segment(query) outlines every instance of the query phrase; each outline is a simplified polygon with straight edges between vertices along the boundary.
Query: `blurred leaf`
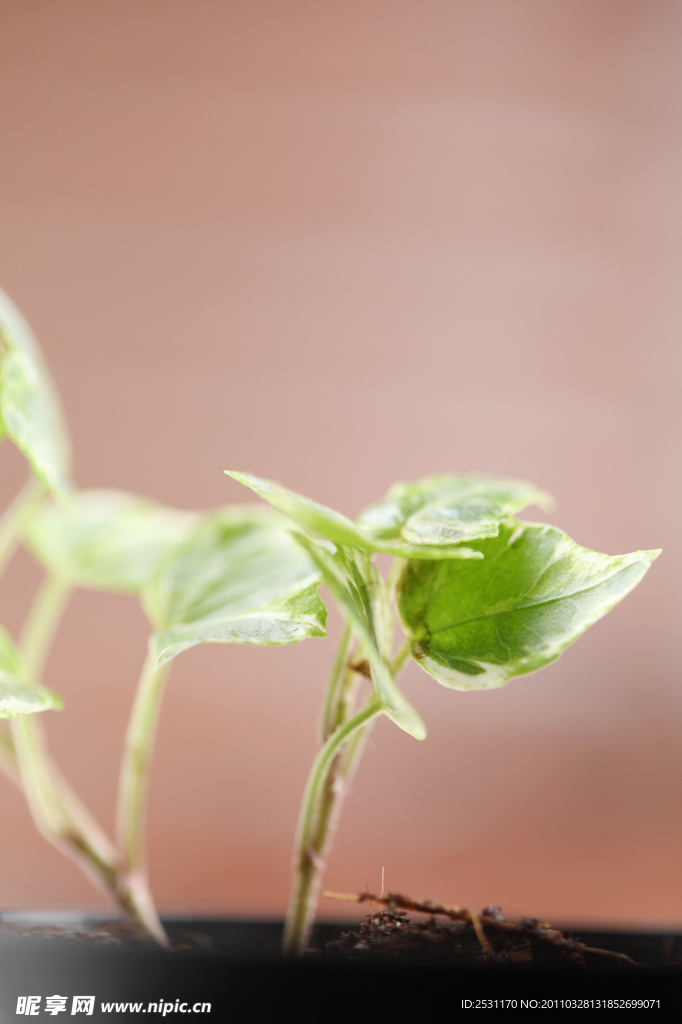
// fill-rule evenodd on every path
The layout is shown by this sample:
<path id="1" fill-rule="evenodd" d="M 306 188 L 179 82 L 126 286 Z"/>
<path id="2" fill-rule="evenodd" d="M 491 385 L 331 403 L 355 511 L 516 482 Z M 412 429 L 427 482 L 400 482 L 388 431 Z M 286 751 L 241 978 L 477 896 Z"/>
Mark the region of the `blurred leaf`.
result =
<path id="1" fill-rule="evenodd" d="M 50 710 L 60 710 L 63 705 L 61 698 L 55 693 L 39 685 L 32 685 L 14 681 L 4 673 L 0 671 L 0 718 L 7 719 L 23 715 Z"/>
<path id="2" fill-rule="evenodd" d="M 269 502 L 303 528 L 334 543 L 366 551 L 389 554 L 402 557 L 455 558 L 481 558 L 480 554 L 465 547 L 423 546 L 419 543 L 415 545 L 400 538 L 396 539 L 392 537 L 387 540 L 366 535 L 355 524 L 340 513 L 291 491 L 276 483 L 248 474 L 226 471 L 234 479 L 255 491 L 260 497 Z"/>
<path id="3" fill-rule="evenodd" d="M 444 685 L 456 689 L 477 689 L 502 686 L 510 678 L 537 670 L 555 659 L 592 624 L 604 615 L 640 581 L 659 551 L 647 551 L 611 557 L 578 546 L 568 536 L 551 526 L 514 522 L 503 524 L 497 537 L 476 542 L 485 560 L 471 563 L 408 561 L 400 581 L 398 604 L 403 627 L 413 642 L 411 651 L 420 665 Z"/>
<path id="4" fill-rule="evenodd" d="M 0 291 L 0 410 L 5 431 L 28 459 L 35 477 L 52 492 L 59 495 L 70 493 L 74 489 L 70 477 L 70 444 L 57 393 L 36 341 L 28 325 L 14 305 L 4 293 Z"/>
<path id="5" fill-rule="evenodd" d="M 158 663 L 163 664 L 187 648 L 202 642 L 242 643 L 259 645 L 291 643 L 310 637 L 325 637 L 326 610 L 316 591 L 321 577 L 311 559 L 294 539 L 291 531 L 258 514 L 257 510 L 242 510 L 237 508 L 213 514 L 194 528 L 187 540 L 170 554 L 144 592 L 143 601 L 150 618 L 158 631 L 154 643 Z"/>
<path id="6" fill-rule="evenodd" d="M 43 504 L 29 520 L 25 528 L 25 542 L 43 565 L 54 575 L 72 585 L 130 592 L 135 592 L 150 579 L 169 550 L 183 539 L 199 518 L 197 514 L 168 508 L 128 493 L 116 491 L 93 490 L 80 492 L 59 505 L 53 502 Z"/>
<path id="7" fill-rule="evenodd" d="M 62 702 L 58 695 L 40 685 L 27 683 L 23 678 L 23 669 L 21 656 L 8 634 L 0 626 L 0 718 L 6 719 L 51 709 L 57 710 L 62 707 Z"/>
<path id="8" fill-rule="evenodd" d="M 531 484 L 522 481 L 474 475 L 438 474 L 414 483 L 404 482 L 394 484 L 389 490 L 386 498 L 366 509 L 357 519 L 359 527 L 374 538 L 384 541 L 400 541 L 414 545 L 451 545 L 496 536 L 501 522 L 530 504 L 536 504 L 543 508 L 551 508 L 552 498 Z"/>
<path id="9" fill-rule="evenodd" d="M 371 543 L 360 532 L 352 521 L 336 511 L 304 497 L 274 482 L 257 477 L 250 474 L 226 471 L 228 475 L 251 489 L 301 526 L 335 543 L 348 545 L 367 550 L 373 550 Z"/>
<path id="10" fill-rule="evenodd" d="M 387 716 L 406 732 L 418 739 L 423 739 L 426 734 L 426 728 L 420 716 L 398 689 L 381 654 L 380 640 L 370 597 L 370 587 L 355 559 L 352 552 L 341 547 L 333 553 L 303 534 L 296 537 L 310 554 L 321 571 L 323 579 L 348 622 L 352 625 L 364 649 L 370 664 L 374 686 Z M 375 572 L 374 567 L 368 563 L 365 572 Z"/>
<path id="11" fill-rule="evenodd" d="M 469 547 L 456 544 L 437 546 L 422 544 L 409 544 L 400 540 L 390 541 L 371 540 L 371 547 L 373 551 L 399 557 L 432 560 L 455 559 L 472 559 L 477 560 L 483 557 L 481 553 Z"/>

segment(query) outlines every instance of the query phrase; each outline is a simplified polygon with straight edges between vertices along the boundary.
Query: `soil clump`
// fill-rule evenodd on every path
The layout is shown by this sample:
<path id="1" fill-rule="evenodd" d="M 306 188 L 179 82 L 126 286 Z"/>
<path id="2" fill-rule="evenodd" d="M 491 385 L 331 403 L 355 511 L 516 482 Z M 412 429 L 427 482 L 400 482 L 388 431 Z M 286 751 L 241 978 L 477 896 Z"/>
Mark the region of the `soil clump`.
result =
<path id="1" fill-rule="evenodd" d="M 612 967 L 618 970 L 629 970 L 654 964 L 638 962 L 626 954 L 605 948 L 591 946 L 539 920 L 528 918 L 513 921 L 505 918 L 498 907 L 488 906 L 479 914 L 462 908 L 443 905 L 430 900 L 420 901 L 397 894 L 376 895 L 365 891 L 357 896 L 328 893 L 331 897 L 380 904 L 380 909 L 371 912 L 359 929 L 342 933 L 341 937 L 326 943 L 320 954 L 324 959 L 363 962 L 376 961 L 455 966 L 460 968 L 497 967 L 571 968 L 575 969 Z M 407 910 L 429 915 L 426 919 L 410 920 Z M 681 961 L 664 963 L 663 956 L 656 966 L 681 967 Z"/>

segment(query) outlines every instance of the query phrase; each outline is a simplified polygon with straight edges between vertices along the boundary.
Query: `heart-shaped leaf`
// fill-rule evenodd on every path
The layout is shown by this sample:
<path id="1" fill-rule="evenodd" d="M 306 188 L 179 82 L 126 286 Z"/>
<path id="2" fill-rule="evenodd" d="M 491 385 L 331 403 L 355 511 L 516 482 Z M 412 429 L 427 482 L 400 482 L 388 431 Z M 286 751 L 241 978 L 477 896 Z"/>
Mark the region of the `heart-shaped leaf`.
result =
<path id="1" fill-rule="evenodd" d="M 62 702 L 57 694 L 39 685 L 27 683 L 23 677 L 23 666 L 21 656 L 6 631 L 0 627 L 0 718 L 6 719 L 51 709 L 56 710 L 62 708 Z"/>
<path id="2" fill-rule="evenodd" d="M 248 474 L 226 471 L 228 475 L 248 487 L 289 517 L 300 526 L 336 544 L 370 552 L 390 554 L 396 556 L 418 558 L 481 558 L 480 553 L 461 546 L 418 542 L 414 544 L 404 539 L 392 537 L 386 539 L 369 535 L 361 530 L 350 520 L 340 513 L 300 495 L 276 483 Z"/>
<path id="3" fill-rule="evenodd" d="M 252 510 L 231 509 L 211 515 L 194 528 L 185 542 L 172 551 L 144 592 L 143 601 L 148 614 L 157 631 L 154 646 L 158 664 L 163 664 L 187 648 L 203 642 L 242 643 L 260 645 L 292 643 L 310 637 L 325 637 L 326 610 L 316 591 L 321 576 L 312 560 L 295 540 L 290 530 L 277 525 Z"/>
<path id="4" fill-rule="evenodd" d="M 0 292 L 0 411 L 5 431 L 28 459 L 35 477 L 53 493 L 61 495 L 70 493 L 74 488 L 70 478 L 70 443 L 56 390 L 31 330 L 15 306 L 4 293 Z"/>
<path id="5" fill-rule="evenodd" d="M 150 579 L 169 550 L 183 539 L 199 518 L 198 514 L 171 509 L 125 492 L 93 490 L 78 493 L 60 504 L 48 503 L 41 506 L 29 520 L 25 528 L 25 542 L 43 565 L 54 575 L 72 585 L 130 592 L 135 592 Z"/>
<path id="6" fill-rule="evenodd" d="M 386 498 L 366 509 L 358 518 L 357 523 L 365 533 L 378 540 L 421 545 L 444 546 L 496 536 L 502 522 L 528 505 L 535 504 L 547 509 L 552 506 L 552 498 L 531 484 L 521 481 L 477 475 L 437 474 L 415 482 L 396 483 L 389 490 Z"/>
<path id="7" fill-rule="evenodd" d="M 399 610 L 404 629 L 412 641 L 412 654 L 423 668 L 444 685 L 456 689 L 477 689 L 501 686 L 510 678 L 537 670 L 557 658 L 570 643 L 607 612 L 637 584 L 659 552 L 647 551 L 612 557 L 580 547 L 561 531 L 546 525 L 509 522 L 500 527 L 498 536 L 475 544 L 485 556 L 482 561 L 469 563 L 409 561 L 399 584 Z"/>
<path id="8" fill-rule="evenodd" d="M 370 664 L 373 683 L 386 715 L 406 732 L 418 739 L 423 739 L 426 734 L 426 727 L 417 712 L 398 689 L 381 654 L 370 596 L 370 590 L 361 569 L 355 561 L 352 551 L 339 547 L 336 552 L 332 553 L 302 533 L 297 538 L 314 560 L 343 615 L 352 625 L 364 649 Z M 370 565 L 367 571 L 375 571 Z"/>

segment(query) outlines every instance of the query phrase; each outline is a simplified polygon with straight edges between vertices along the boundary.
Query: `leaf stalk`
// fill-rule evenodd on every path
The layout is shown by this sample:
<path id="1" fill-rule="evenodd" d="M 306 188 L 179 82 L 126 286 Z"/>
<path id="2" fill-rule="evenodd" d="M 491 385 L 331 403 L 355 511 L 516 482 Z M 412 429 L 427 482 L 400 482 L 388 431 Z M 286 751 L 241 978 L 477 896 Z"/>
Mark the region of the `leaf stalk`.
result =
<path id="1" fill-rule="evenodd" d="M 128 887 L 132 896 L 144 905 L 149 920 L 153 916 L 156 937 L 164 933 L 153 904 L 147 881 L 145 828 L 145 819 L 149 782 L 149 771 L 161 702 L 170 665 L 158 666 L 150 644 L 140 677 L 127 729 L 120 771 L 117 812 L 117 832 L 118 842 L 123 858 Z"/>
<path id="2" fill-rule="evenodd" d="M 19 716 L 10 723 L 14 752 L 22 786 L 36 827 L 48 841 L 76 864 L 98 888 L 110 895 L 141 929 L 165 946 L 167 939 L 149 898 L 139 880 L 130 875 L 119 852 L 55 766 L 49 754 L 42 724 L 37 714 Z M 48 576 L 39 591 L 25 625 L 21 644 L 27 680 L 39 684 L 49 648 L 70 593 L 70 587 L 58 577 Z M 12 769 L 10 748 L 5 747 L 4 768 Z"/>
<path id="3" fill-rule="evenodd" d="M 337 727 L 321 748 L 310 771 L 302 802 L 296 838 L 292 894 L 285 926 L 283 949 L 286 955 L 299 954 L 305 949 L 310 936 L 325 860 L 347 783 L 357 764 L 362 747 L 362 738 L 367 735 L 369 724 L 384 711 L 379 699 L 373 694 L 361 710 Z"/>
<path id="4" fill-rule="evenodd" d="M 4 513 L 0 519 L 0 575 L 3 571 L 18 543 L 20 534 L 27 520 L 43 499 L 47 493 L 45 487 L 34 478 L 30 478 Z"/>

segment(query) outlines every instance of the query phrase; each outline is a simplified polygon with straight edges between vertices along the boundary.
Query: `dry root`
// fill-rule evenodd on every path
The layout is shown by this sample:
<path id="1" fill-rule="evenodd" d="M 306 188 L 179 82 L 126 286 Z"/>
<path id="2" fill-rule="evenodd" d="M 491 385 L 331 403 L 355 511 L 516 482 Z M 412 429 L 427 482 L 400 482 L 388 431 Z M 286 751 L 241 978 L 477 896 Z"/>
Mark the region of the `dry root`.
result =
<path id="1" fill-rule="evenodd" d="M 545 922 L 529 918 L 513 921 L 505 919 L 497 907 L 487 907 L 479 914 L 465 908 L 445 905 L 432 900 L 416 900 L 398 893 L 376 894 L 366 891 L 355 895 L 325 892 L 325 897 L 361 903 L 366 902 L 378 904 L 386 909 L 369 917 L 370 925 L 363 925 L 354 946 L 346 936 L 329 945 L 338 949 L 368 949 L 371 945 L 379 952 L 389 952 L 392 943 L 395 947 L 397 935 L 402 935 L 398 945 L 406 949 L 405 936 L 408 925 L 406 910 L 430 915 L 434 927 L 412 926 L 417 944 L 424 945 L 427 941 L 432 945 L 445 942 L 447 935 L 443 927 L 437 929 L 435 919 L 438 915 L 465 926 L 450 935 L 453 942 L 459 944 L 473 931 L 486 962 L 503 961 L 522 963 L 557 955 L 582 965 L 586 954 L 609 957 L 632 966 L 635 962 L 625 954 L 606 949 L 591 947 L 565 935 Z"/>

